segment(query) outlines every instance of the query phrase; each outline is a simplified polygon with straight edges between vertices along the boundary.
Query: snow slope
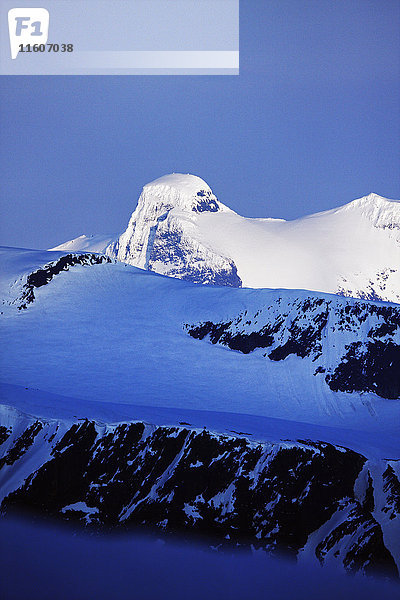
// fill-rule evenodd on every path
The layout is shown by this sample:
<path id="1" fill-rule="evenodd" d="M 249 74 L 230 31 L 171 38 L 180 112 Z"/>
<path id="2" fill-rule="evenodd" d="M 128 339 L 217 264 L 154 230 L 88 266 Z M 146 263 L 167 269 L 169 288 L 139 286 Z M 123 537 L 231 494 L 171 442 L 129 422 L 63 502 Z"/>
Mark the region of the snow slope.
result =
<path id="1" fill-rule="evenodd" d="M 247 219 L 235 214 L 217 215 L 213 218 L 209 215 L 199 215 L 199 238 L 217 249 L 221 248 L 237 265 L 238 273 L 246 287 L 298 288 L 337 293 L 359 297 L 373 297 L 400 302 L 400 203 L 387 200 L 374 193 L 339 208 L 290 221 Z"/>
<path id="2" fill-rule="evenodd" d="M 236 289 L 213 286 L 199 286 L 150 273 L 121 263 L 77 264 L 59 272 L 47 284 L 34 289 L 34 301 L 20 311 L 19 297 L 31 270 L 37 270 L 39 264 L 57 263 L 60 253 L 3 249 L 1 254 L 7 265 L 8 279 L 3 277 L 1 293 L 3 300 L 1 320 L 2 337 L 6 350 L 1 359 L 1 379 L 6 382 L 72 397 L 105 402 L 259 415 L 317 425 L 376 432 L 377 437 L 398 433 L 400 420 L 400 403 L 384 393 L 335 391 L 327 384 L 326 375 L 346 362 L 346 346 L 359 340 L 397 351 L 400 334 L 396 319 L 399 307 L 301 291 Z M 281 320 L 282 324 L 267 348 L 261 346 L 246 354 L 227 346 L 192 338 L 189 331 L 204 322 L 221 323 L 235 322 L 236 332 L 245 335 L 260 332 L 269 322 L 273 328 Z M 316 330 L 315 344 L 310 352 L 295 348 L 286 352 L 295 327 L 299 328 L 300 337 Z M 384 374 L 397 390 L 397 353 L 391 363 L 380 366 L 374 375 Z M 328 320 L 321 329 L 318 323 L 327 310 Z M 264 355 L 274 352 L 282 354 L 272 359 Z M 316 358 L 318 343 L 322 343 L 320 356 Z M 390 329 L 386 333 L 381 329 L 385 322 Z M 328 369 L 324 374 L 318 367 Z"/>
<path id="3" fill-rule="evenodd" d="M 109 245 L 115 242 L 119 235 L 115 234 L 116 235 L 82 235 L 70 241 L 50 249 L 50 250 L 55 251 L 59 250 L 75 252 L 76 251 L 85 251 L 103 253 Z"/>
<path id="4" fill-rule="evenodd" d="M 376 194 L 371 194 L 334 209 L 293 220 L 245 218 L 239 215 L 217 200 L 208 185 L 198 177 L 192 175 L 172 174 L 160 178 L 145 186 L 125 232 L 115 241 L 108 244 L 95 236 L 93 246 L 85 236 L 56 247 L 62 250 L 88 250 L 101 252 L 140 268 L 199 283 L 211 283 L 236 287 L 306 289 L 372 299 L 400 302 L 400 202 L 386 199 Z"/>

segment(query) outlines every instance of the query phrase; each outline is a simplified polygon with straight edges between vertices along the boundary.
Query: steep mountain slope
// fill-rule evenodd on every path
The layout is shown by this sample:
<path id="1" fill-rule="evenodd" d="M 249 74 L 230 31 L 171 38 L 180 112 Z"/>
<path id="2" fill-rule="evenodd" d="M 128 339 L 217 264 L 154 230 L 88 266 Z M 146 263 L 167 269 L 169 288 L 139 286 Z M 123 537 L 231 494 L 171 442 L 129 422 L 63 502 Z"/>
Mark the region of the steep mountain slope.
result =
<path id="1" fill-rule="evenodd" d="M 156 526 L 165 531 L 209 535 L 218 547 L 251 546 L 273 553 L 283 551 L 303 560 L 307 557 L 322 563 L 339 564 L 349 571 L 398 577 L 400 522 L 399 461 L 372 460 L 343 447 L 312 441 L 251 441 L 242 435 L 226 435 L 186 426 L 158 426 L 139 421 L 126 423 L 107 424 L 86 420 L 36 419 L 4 407 L 1 412 L 0 445 L 4 457 L 0 460 L 0 503 L 3 514 L 18 508 L 79 522 L 84 525 L 120 529 L 137 525 Z"/>
<path id="2" fill-rule="evenodd" d="M 242 217 L 218 201 L 207 184 L 197 176 L 174 174 L 162 177 L 145 186 L 125 232 L 113 243 L 95 237 L 92 247 L 89 238 L 84 236 L 58 246 L 58 250 L 89 250 L 101 252 L 140 268 L 199 283 L 226 285 L 235 287 L 307 289 L 364 298 L 400 302 L 400 203 L 371 194 L 338 208 L 291 221 L 276 219 L 259 219 Z"/>

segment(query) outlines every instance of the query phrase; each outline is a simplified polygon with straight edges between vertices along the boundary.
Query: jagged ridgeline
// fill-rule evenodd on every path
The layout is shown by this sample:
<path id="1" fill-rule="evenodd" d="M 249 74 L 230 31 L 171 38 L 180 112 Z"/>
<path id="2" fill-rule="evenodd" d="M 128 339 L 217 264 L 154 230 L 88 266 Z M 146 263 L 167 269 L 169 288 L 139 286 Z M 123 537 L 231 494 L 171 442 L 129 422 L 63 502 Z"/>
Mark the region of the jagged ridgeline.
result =
<path id="1" fill-rule="evenodd" d="M 1 490 L 1 509 L 4 515 L 18 509 L 71 521 L 88 527 L 120 529 L 154 526 L 167 533 L 179 533 L 191 537 L 199 535 L 218 547 L 251 547 L 273 553 L 286 553 L 299 559 L 303 556 L 325 563 L 337 563 L 348 571 L 399 577 L 396 562 L 396 537 L 399 533 L 400 494 L 399 461 L 369 461 L 361 454 L 342 447 L 315 441 L 257 442 L 238 435 L 230 436 L 184 426 L 172 427 L 135 422 L 106 425 L 87 420 L 73 422 L 54 420 L 34 419 L 13 411 L 7 415 L 8 425 L 0 429 L 0 442 L 4 452 L 0 464 L 0 474 L 8 476 Z"/>
<path id="2" fill-rule="evenodd" d="M 186 324 L 185 329 L 194 339 L 207 340 L 213 344 L 221 344 L 233 350 L 247 354 L 262 349 L 264 358 L 273 361 L 282 361 L 291 355 L 309 359 L 315 364 L 313 376 L 323 377 L 331 390 L 346 392 L 372 392 L 383 398 L 400 399 L 400 307 L 355 301 L 349 302 L 336 298 L 326 299 L 312 297 L 290 300 L 282 294 L 274 302 L 253 313 L 246 310 L 225 322 L 213 322 L 208 320 L 197 324 Z"/>

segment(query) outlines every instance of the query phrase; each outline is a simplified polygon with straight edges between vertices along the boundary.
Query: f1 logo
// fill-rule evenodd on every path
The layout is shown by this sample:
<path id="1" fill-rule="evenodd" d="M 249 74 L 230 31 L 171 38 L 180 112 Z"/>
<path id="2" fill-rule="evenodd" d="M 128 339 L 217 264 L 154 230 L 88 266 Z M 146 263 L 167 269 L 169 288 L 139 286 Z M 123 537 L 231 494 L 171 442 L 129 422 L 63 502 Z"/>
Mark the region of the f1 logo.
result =
<path id="1" fill-rule="evenodd" d="M 15 59 L 18 54 L 20 45 L 33 44 L 37 43 L 46 44 L 48 39 L 49 17 L 49 13 L 47 9 L 41 8 L 14 8 L 9 10 L 8 15 L 8 20 L 11 54 L 11 58 Z"/>

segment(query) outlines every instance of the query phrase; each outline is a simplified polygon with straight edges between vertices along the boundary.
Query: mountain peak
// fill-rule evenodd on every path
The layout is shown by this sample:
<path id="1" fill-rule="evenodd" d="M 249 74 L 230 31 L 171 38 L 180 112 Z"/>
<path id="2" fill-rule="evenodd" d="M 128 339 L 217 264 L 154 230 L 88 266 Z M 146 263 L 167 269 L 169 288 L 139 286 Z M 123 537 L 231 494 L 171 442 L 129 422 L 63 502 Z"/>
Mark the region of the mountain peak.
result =
<path id="1" fill-rule="evenodd" d="M 148 209 L 151 205 L 155 205 L 160 209 L 169 210 L 173 208 L 197 213 L 204 212 L 216 212 L 229 209 L 219 202 L 209 186 L 204 180 L 197 176 L 190 174 L 173 173 L 161 177 L 145 185 L 140 196 L 137 210 Z"/>
<path id="2" fill-rule="evenodd" d="M 392 200 L 383 197 L 375 193 L 371 193 L 336 209 L 336 212 L 350 211 L 370 221 L 377 229 L 392 229 L 396 230 L 400 229 L 400 201 Z"/>
<path id="3" fill-rule="evenodd" d="M 379 195 L 372 192 L 367 195 L 362 197 L 355 200 L 350 204 L 357 203 L 355 204 L 366 205 L 382 206 L 399 205 L 400 202 L 396 200 L 392 200 Z"/>
<path id="4" fill-rule="evenodd" d="M 187 174 L 177 173 L 173 173 L 164 175 L 144 185 L 144 188 L 159 186 L 164 186 L 179 189 L 188 193 L 196 193 L 200 189 L 210 190 L 210 188 L 206 182 L 201 178 L 192 174 Z"/>
<path id="5" fill-rule="evenodd" d="M 117 241 L 107 249 L 107 253 L 121 261 L 149 270 L 199 283 L 211 283 L 220 285 L 241 286 L 241 281 L 232 260 L 219 251 L 205 244 L 194 235 L 200 213 L 235 213 L 219 202 L 206 182 L 195 175 L 174 173 L 157 179 L 144 186 L 136 208 L 131 217 L 126 230 Z"/>

